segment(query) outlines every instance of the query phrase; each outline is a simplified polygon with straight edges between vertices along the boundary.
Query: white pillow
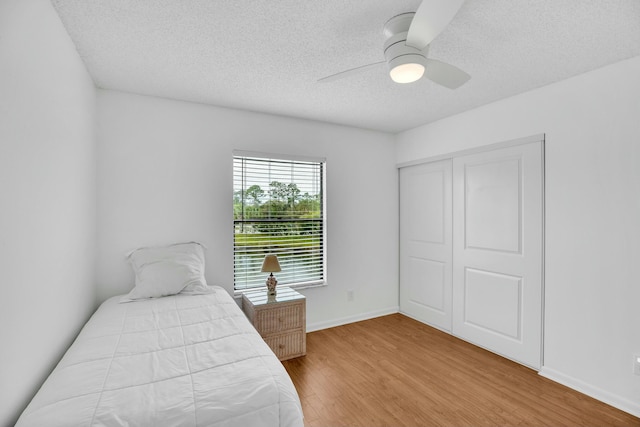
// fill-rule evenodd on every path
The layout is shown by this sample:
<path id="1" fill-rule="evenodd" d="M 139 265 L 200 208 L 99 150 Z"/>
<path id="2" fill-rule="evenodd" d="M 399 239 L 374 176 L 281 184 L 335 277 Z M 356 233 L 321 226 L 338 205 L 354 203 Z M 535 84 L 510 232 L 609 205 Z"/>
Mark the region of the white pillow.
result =
<path id="1" fill-rule="evenodd" d="M 207 285 L 204 275 L 204 253 L 203 246 L 196 242 L 188 242 L 159 247 L 149 247 L 136 249 L 127 256 L 135 274 L 135 286 L 131 292 L 122 298 L 120 302 L 126 302 L 141 299 L 154 298 L 182 293 L 187 294 L 198 294 L 209 293 L 210 289 Z"/>

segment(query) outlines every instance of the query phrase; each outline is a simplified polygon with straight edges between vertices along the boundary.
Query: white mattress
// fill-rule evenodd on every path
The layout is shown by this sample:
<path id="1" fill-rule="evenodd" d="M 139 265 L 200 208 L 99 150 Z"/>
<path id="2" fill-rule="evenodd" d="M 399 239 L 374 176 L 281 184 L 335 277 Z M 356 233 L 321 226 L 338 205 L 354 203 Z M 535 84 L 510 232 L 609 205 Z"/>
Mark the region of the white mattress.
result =
<path id="1" fill-rule="evenodd" d="M 285 369 L 248 321 L 238 306 L 224 289 L 215 286 L 212 294 L 197 296 L 183 295 L 119 304 L 119 296 L 105 301 L 87 323 L 73 344 L 19 419 L 17 426 L 303 426 L 302 411 L 298 395 Z"/>

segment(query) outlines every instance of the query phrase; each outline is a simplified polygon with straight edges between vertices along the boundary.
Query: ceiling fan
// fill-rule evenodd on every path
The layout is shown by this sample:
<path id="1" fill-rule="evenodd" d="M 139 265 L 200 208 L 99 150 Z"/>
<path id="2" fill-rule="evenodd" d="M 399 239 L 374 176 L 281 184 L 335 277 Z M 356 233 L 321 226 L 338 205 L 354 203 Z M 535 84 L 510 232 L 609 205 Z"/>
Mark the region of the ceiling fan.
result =
<path id="1" fill-rule="evenodd" d="M 394 17 L 387 21 L 383 28 L 383 32 L 386 38 L 384 45 L 384 53 L 385 61 L 365 65 L 344 71 L 322 78 L 318 82 L 331 82 L 387 63 L 390 76 L 395 83 L 410 83 L 418 80 L 424 76 L 436 83 L 451 89 L 456 89 L 468 81 L 471 76 L 455 66 L 427 57 L 430 43 L 438 36 L 451 21 L 463 4 L 465 0 L 423 0 L 416 12 L 403 13 Z"/>

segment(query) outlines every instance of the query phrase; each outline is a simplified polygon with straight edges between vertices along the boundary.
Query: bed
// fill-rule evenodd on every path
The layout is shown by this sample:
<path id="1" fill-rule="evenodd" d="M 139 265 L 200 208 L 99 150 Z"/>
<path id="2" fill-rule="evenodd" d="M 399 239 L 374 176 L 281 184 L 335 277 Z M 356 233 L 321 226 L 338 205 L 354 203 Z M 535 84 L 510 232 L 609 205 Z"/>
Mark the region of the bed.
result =
<path id="1" fill-rule="evenodd" d="M 103 303 L 85 325 L 74 342 L 18 420 L 17 426 L 290 426 L 303 426 L 303 417 L 299 398 L 292 382 L 283 366 L 246 318 L 234 300 L 222 287 L 208 287 L 200 294 L 180 293 L 173 295 L 129 301 L 123 296 L 110 298 Z"/>

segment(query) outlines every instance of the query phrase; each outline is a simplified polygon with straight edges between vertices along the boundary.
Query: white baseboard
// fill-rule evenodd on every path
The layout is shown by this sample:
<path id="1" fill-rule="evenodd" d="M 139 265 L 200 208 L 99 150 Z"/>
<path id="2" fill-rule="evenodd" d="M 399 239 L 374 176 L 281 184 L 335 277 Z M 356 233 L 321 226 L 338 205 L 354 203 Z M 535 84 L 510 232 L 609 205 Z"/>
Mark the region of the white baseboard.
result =
<path id="1" fill-rule="evenodd" d="M 632 401 L 620 396 L 609 392 L 562 373 L 553 369 L 547 367 L 544 367 L 539 371 L 539 375 L 578 391 L 621 410 L 631 414 L 640 418 L 640 403 Z"/>
<path id="2" fill-rule="evenodd" d="M 356 315 L 326 321 L 307 324 L 307 332 L 311 332 L 356 322 L 366 320 L 391 314 L 399 313 L 399 306 L 394 306 L 388 308 L 364 313 L 360 313 Z"/>

